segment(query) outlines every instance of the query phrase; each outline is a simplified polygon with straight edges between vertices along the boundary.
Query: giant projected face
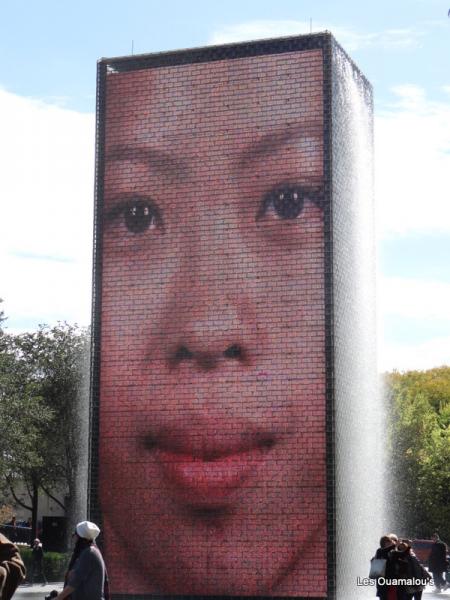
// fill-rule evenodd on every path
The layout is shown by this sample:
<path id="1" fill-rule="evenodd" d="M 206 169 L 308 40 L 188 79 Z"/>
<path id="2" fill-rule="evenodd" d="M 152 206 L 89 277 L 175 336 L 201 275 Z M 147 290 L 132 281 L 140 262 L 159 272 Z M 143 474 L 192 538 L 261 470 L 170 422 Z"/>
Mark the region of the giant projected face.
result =
<path id="1" fill-rule="evenodd" d="M 307 51 L 111 73 L 106 77 L 105 158 L 102 264 L 99 485 L 107 561 L 114 593 L 131 594 L 326 596 L 325 358 L 324 301 L 322 52 Z"/>

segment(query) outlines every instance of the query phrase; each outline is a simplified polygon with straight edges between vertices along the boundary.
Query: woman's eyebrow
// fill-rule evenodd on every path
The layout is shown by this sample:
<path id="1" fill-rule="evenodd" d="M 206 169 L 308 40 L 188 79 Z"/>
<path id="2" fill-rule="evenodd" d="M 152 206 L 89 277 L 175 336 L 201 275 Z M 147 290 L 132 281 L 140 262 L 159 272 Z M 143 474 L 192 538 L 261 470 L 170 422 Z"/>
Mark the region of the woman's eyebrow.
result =
<path id="1" fill-rule="evenodd" d="M 105 159 L 107 162 L 120 161 L 133 161 L 145 164 L 160 174 L 180 178 L 185 176 L 187 172 L 187 167 L 184 161 L 156 148 L 148 147 L 143 147 L 127 145 L 114 145 L 105 153 Z"/>
<path id="2" fill-rule="evenodd" d="M 262 156 L 270 155 L 292 140 L 310 138 L 323 139 L 323 125 L 319 122 L 312 121 L 306 124 L 300 124 L 291 126 L 265 134 L 255 142 L 252 143 L 243 150 L 238 159 L 237 164 L 239 168 L 246 168 L 250 166 Z"/>

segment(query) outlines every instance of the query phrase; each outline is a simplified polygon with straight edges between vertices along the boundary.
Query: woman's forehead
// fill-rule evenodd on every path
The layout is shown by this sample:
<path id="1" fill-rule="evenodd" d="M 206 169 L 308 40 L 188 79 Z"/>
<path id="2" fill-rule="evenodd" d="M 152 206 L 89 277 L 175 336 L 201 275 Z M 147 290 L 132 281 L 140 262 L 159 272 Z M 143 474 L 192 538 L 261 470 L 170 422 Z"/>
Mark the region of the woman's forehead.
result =
<path id="1" fill-rule="evenodd" d="M 289 122 L 304 123 L 321 121 L 323 109 L 322 98 L 322 52 L 318 50 L 278 54 L 138 70 L 134 71 L 108 74 L 106 92 L 106 116 L 109 133 L 112 137 L 127 137 L 127 131 L 143 134 L 150 133 L 156 140 L 160 137 L 166 140 L 172 136 L 188 136 L 193 132 L 206 134 L 215 129 L 234 131 L 278 128 Z"/>

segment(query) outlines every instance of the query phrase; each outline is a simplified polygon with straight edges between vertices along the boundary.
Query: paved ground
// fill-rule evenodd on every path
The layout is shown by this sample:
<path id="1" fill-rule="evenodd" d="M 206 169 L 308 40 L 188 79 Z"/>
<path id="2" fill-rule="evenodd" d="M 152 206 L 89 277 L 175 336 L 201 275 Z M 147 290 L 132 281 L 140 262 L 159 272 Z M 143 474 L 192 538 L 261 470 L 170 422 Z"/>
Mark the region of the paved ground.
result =
<path id="1" fill-rule="evenodd" d="M 63 586 L 63 582 L 58 583 L 53 583 L 43 586 L 39 584 L 35 584 L 32 586 L 28 584 L 20 586 L 14 595 L 13 600 L 42 600 L 54 589 L 60 591 Z M 450 600 L 450 589 L 447 590 L 441 593 L 434 593 L 432 587 L 428 587 L 422 596 L 423 600 L 433 600 L 437 599 L 446 600 Z M 376 600 L 374 593 L 374 600 Z"/>
<path id="2" fill-rule="evenodd" d="M 426 590 L 424 592 L 422 597 L 425 599 L 429 600 L 441 598 L 443 600 L 449 600 L 450 596 L 450 588 L 445 591 L 440 593 L 434 593 L 433 591 L 433 587 L 428 586 Z"/>
<path id="3" fill-rule="evenodd" d="M 36 584 L 32 585 L 29 584 L 21 585 L 15 593 L 12 600 L 43 600 L 51 591 L 55 589 L 58 591 L 62 590 L 63 586 L 63 582 L 58 583 L 51 583 L 47 585 Z"/>

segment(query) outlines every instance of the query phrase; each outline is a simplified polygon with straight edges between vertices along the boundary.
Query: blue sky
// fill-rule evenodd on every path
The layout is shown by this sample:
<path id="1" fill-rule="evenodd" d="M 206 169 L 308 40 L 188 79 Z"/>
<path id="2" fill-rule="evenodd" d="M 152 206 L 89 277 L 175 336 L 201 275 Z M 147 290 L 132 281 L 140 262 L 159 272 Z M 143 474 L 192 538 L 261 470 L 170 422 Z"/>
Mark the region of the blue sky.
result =
<path id="1" fill-rule="evenodd" d="M 376 186 L 379 269 L 380 369 L 428 368 L 450 363 L 450 203 L 449 191 L 450 146 L 450 0 L 404 0 L 363 3 L 352 0 L 289 1 L 243 0 L 226 2 L 166 0 L 92 1 L 2 0 L 0 27 L 0 191 L 2 210 L 0 237 L 0 292 L 11 332 L 35 328 L 38 323 L 62 320 L 87 324 L 90 318 L 90 295 L 96 60 L 103 56 L 115 56 L 142 53 L 309 32 L 330 29 L 375 87 Z"/>

